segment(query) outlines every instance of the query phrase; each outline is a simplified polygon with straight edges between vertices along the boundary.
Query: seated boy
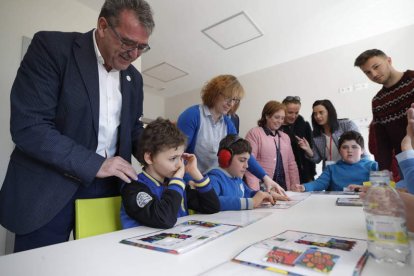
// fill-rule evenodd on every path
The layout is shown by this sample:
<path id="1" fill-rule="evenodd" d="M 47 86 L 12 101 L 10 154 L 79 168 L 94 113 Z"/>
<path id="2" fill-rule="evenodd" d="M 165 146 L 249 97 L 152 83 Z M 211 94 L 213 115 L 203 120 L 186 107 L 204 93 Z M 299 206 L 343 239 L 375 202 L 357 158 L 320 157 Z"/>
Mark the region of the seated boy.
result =
<path id="1" fill-rule="evenodd" d="M 274 192 L 252 191 L 242 179 L 248 167 L 248 161 L 252 150 L 249 142 L 246 140 L 232 134 L 233 135 L 228 135 L 220 141 L 218 154 L 219 168 L 214 168 L 207 173 L 211 183 L 219 198 L 220 202 L 221 210 L 241 210 L 257 208 L 263 203 L 269 203 L 274 204 L 276 199 L 281 199 L 285 196 L 281 196 Z"/>
<path id="2" fill-rule="evenodd" d="M 122 203 L 121 212 L 121 220 L 123 228 L 128 228 L 141 225 L 158 228 L 170 228 L 174 226 L 178 217 L 187 216 L 190 208 L 201 213 L 214 213 L 220 211 L 220 206 L 217 196 L 212 188 L 209 178 L 202 175 L 197 167 L 197 160 L 194 155 L 184 153 L 186 142 L 186 136 L 172 123 L 168 120 L 159 118 L 149 124 L 144 130 L 138 146 L 138 151 L 135 155 L 143 167 L 142 173 L 138 174 L 138 180 L 127 183 L 121 188 Z M 189 173 L 194 182 L 195 189 L 191 189 L 183 180 L 185 172 Z"/>
<path id="3" fill-rule="evenodd" d="M 354 187 L 357 185 L 362 185 L 362 183 L 369 180 L 370 171 L 378 171 L 378 166 L 377 162 L 367 159 L 360 159 L 364 151 L 364 140 L 360 133 L 353 131 L 349 131 L 342 134 L 338 142 L 339 153 L 342 159 L 334 164 L 327 166 L 320 176 L 314 181 L 306 183 L 302 185 L 298 184 L 295 185 L 293 190 L 301 192 L 306 191 L 321 191 L 325 190 L 330 191 L 343 191 L 346 186 Z"/>

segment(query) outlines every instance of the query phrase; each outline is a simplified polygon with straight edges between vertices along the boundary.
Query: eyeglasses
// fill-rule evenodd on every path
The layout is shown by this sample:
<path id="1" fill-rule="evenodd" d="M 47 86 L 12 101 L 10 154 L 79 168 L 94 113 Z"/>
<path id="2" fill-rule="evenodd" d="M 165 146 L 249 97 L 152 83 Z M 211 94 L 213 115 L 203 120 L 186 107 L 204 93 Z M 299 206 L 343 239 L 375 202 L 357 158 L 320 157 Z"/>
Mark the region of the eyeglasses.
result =
<path id="1" fill-rule="evenodd" d="M 238 104 L 240 103 L 240 99 L 236 98 L 232 98 L 230 96 L 230 98 L 225 96 L 221 93 L 220 93 L 224 98 L 225 102 L 230 105 L 233 103 L 237 105 Z"/>
<path id="2" fill-rule="evenodd" d="M 285 102 L 299 102 L 300 104 L 301 98 L 299 96 L 288 96 L 282 101 Z"/>
<path id="3" fill-rule="evenodd" d="M 149 45 L 147 44 L 139 44 L 141 43 L 135 44 L 134 42 L 128 41 L 127 40 L 127 39 L 121 37 L 119 33 L 115 30 L 113 26 L 109 25 L 109 26 L 118 39 L 121 43 L 121 47 L 122 49 L 128 51 L 126 52 L 130 52 L 136 49 L 141 53 L 145 53 L 149 51 L 151 49 Z"/>

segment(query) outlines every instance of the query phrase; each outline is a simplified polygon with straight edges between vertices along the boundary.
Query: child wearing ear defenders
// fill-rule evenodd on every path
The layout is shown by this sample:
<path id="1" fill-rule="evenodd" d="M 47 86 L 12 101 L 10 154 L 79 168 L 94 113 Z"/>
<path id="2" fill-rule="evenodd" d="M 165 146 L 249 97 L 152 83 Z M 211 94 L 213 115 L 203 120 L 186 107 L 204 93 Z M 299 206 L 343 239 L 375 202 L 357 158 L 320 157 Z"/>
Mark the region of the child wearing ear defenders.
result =
<path id="1" fill-rule="evenodd" d="M 248 167 L 248 161 L 252 150 L 249 142 L 246 140 L 232 134 L 233 135 L 228 135 L 220 141 L 218 156 L 219 165 L 220 167 L 210 170 L 207 174 L 213 187 L 219 198 L 221 209 L 222 211 L 229 210 L 240 210 L 251 209 L 259 207 L 264 203 L 268 203 L 275 204 L 276 199 L 283 199 L 285 198 L 274 192 L 252 191 L 242 179 Z"/>
<path id="2" fill-rule="evenodd" d="M 121 212 L 121 220 L 123 228 L 129 228 L 141 225 L 158 228 L 170 228 L 174 226 L 178 217 L 187 216 L 189 208 L 201 213 L 217 213 L 220 209 L 220 204 L 218 198 L 211 185 L 208 176 L 203 176 L 197 168 L 197 160 L 194 154 L 184 153 L 186 142 L 186 136 L 172 123 L 168 120 L 159 118 L 145 127 L 135 154 L 143 167 L 142 173 L 138 174 L 138 180 L 127 183 L 121 188 L 122 203 Z M 183 177 L 185 173 L 189 174 L 194 182 L 194 190 L 184 183 Z"/>

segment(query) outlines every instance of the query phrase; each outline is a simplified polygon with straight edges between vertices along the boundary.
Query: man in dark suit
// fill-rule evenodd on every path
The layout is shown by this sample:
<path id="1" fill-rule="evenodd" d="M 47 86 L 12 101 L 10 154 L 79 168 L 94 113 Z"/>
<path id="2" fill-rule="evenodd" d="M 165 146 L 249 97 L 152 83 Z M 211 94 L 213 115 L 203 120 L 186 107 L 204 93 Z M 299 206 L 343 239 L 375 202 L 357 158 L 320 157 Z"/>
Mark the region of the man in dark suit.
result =
<path id="1" fill-rule="evenodd" d="M 78 198 L 92 198 L 119 195 L 119 188 L 122 183 L 136 179 L 137 175 L 130 163 L 131 157 L 142 129 L 143 100 L 142 75 L 130 64 L 149 49 L 148 40 L 154 26 L 151 8 L 145 0 L 107 0 L 102 7 L 96 29 L 86 33 L 39 32 L 35 35 L 18 71 L 11 92 L 11 136 L 16 145 L 11 155 L 7 173 L 0 194 L 0 223 L 15 234 L 15 252 L 67 241 L 74 224 L 74 201 Z"/>

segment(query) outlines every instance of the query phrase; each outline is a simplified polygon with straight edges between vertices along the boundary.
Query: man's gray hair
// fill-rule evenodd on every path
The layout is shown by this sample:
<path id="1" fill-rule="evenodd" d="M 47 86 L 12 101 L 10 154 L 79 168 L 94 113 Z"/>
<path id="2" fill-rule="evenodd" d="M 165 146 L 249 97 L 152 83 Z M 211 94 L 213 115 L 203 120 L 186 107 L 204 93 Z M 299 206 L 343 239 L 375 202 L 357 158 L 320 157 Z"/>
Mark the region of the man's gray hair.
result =
<path id="1" fill-rule="evenodd" d="M 100 12 L 99 17 L 103 17 L 115 28 L 118 24 L 120 11 L 121 12 L 125 10 L 130 10 L 134 12 L 137 18 L 142 25 L 146 30 L 149 36 L 151 34 L 154 28 L 155 24 L 153 18 L 153 13 L 149 4 L 144 0 L 106 0 L 103 5 Z"/>

